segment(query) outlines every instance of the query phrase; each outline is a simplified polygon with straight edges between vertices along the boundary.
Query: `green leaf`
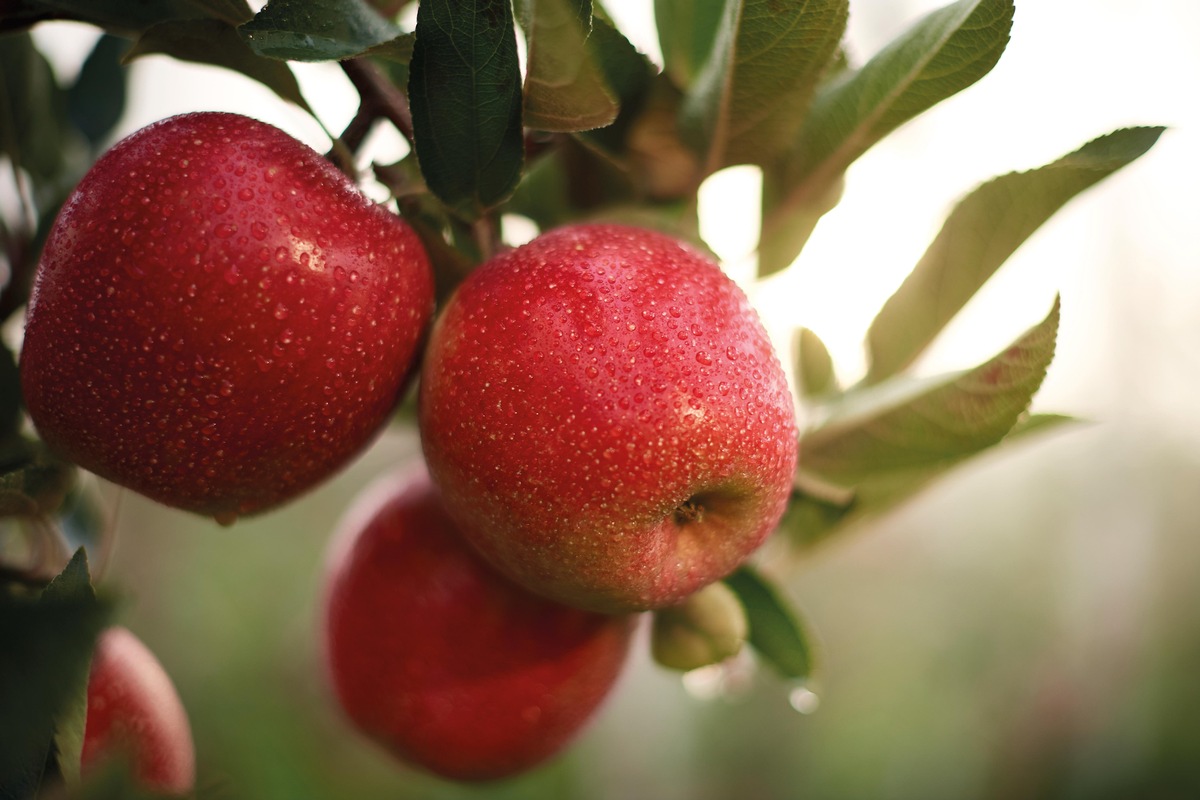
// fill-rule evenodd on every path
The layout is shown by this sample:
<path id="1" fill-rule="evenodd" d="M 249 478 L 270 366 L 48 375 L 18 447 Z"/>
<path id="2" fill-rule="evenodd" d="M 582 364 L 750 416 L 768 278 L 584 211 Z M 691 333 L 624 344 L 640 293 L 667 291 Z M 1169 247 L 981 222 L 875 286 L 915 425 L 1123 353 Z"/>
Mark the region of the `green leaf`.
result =
<path id="1" fill-rule="evenodd" d="M 1007 44 L 1014 11 L 1012 0 L 961 0 L 928 14 L 871 59 L 859 70 L 845 70 L 819 89 L 794 146 L 780 167 L 765 172 L 764 217 L 760 248 L 760 273 L 766 275 L 786 267 L 798 254 L 821 213 L 831 207 L 830 198 L 847 167 L 882 138 L 907 121 L 979 80 L 997 63 Z"/>
<path id="2" fill-rule="evenodd" d="M 46 183 L 57 177 L 64 167 L 65 131 L 65 95 L 57 83 L 48 61 L 36 48 L 30 35 L 22 33 L 4 38 L 0 53 L 0 151 L 28 171 L 35 182 Z"/>
<path id="3" fill-rule="evenodd" d="M 725 13 L 725 2 L 698 2 L 691 0 L 654 0 L 655 19 L 659 42 L 665 64 L 665 72 L 678 88 L 685 90 L 693 84 L 711 53 L 716 36 Z"/>
<path id="4" fill-rule="evenodd" d="M 832 359 L 825 345 L 817 335 L 807 328 L 800 328 L 796 335 L 796 347 L 798 359 L 796 373 L 800 391 L 803 396 L 809 398 L 824 395 L 837 390 L 837 382 Z"/>
<path id="5" fill-rule="evenodd" d="M 511 193 L 520 178 L 524 153 L 521 114 L 521 80 L 511 8 L 507 0 L 423 0 L 418 7 L 415 46 L 410 66 L 409 95 L 413 119 L 415 146 L 421 170 L 430 189 L 449 207 L 467 218 L 475 218 L 504 201 Z"/>
<path id="6" fill-rule="evenodd" d="M 870 475 L 859 482 L 848 502 L 832 502 L 822 493 L 808 493 L 801 486 L 805 481 L 798 480 L 796 489 L 780 526 L 792 545 L 801 549 L 811 548 L 888 512 L 915 496 L 928 486 L 958 467 L 986 452 L 1000 452 L 1025 441 L 1032 435 L 1049 432 L 1079 421 L 1069 416 L 1050 414 L 1032 414 L 1023 417 L 997 446 L 931 465 Z"/>
<path id="7" fill-rule="evenodd" d="M 1057 299 L 1049 315 L 998 355 L 972 370 L 928 379 L 895 378 L 877 386 L 858 389 L 836 398 L 826 422 L 801 436 L 800 467 L 793 499 L 780 527 L 800 546 L 811 546 L 856 521 L 886 512 L 965 460 L 1003 441 L 1065 423 L 1069 418 L 1051 415 L 1026 416 L 1025 410 L 1042 381 L 1053 356 L 1059 316 Z M 839 487 L 842 496 L 822 488 Z"/>
<path id="8" fill-rule="evenodd" d="M 647 57 L 636 49 L 629 41 L 597 8 L 592 23 L 592 32 L 587 43 L 592 58 L 602 71 L 607 85 L 614 92 L 619 109 L 616 119 L 605 127 L 582 132 L 578 135 L 588 143 L 599 147 L 619 158 L 623 158 L 627 152 L 629 130 L 640 116 L 657 69 Z"/>
<path id="9" fill-rule="evenodd" d="M 402 35 L 401 30 L 382 16 L 363 0 L 270 0 L 256 16 L 237 30 L 257 55 L 280 60 L 313 61 L 330 61 L 351 58 Z"/>
<path id="10" fill-rule="evenodd" d="M 744 566 L 723 580 L 739 598 L 746 612 L 749 629 L 749 642 L 763 660 L 770 664 L 784 677 L 803 680 L 810 677 L 814 669 L 814 653 L 809 638 L 796 610 L 785 598 L 782 592 L 751 566 Z"/>
<path id="11" fill-rule="evenodd" d="M 35 598 L 12 591 L 0 591 L 0 641 L 4 642 L 4 657 L 0 659 L 0 797 L 29 797 L 35 793 L 58 723 L 80 724 L 77 703 L 82 691 L 84 698 L 91 655 L 97 637 L 112 616 L 112 600 L 97 596 L 91 586 L 85 550 L 79 549 L 63 572 Z M 67 745 L 75 734 L 68 732 L 62 740 Z"/>
<path id="12" fill-rule="evenodd" d="M 124 0 L 7 0 L 0 15 L 0 33 L 26 29 L 39 22 L 51 20 L 72 20 L 97 26 L 111 33 L 133 38 L 146 29 L 161 22 L 186 19 L 215 19 L 237 26 L 254 16 L 245 0 L 157 0 L 153 2 Z"/>
<path id="13" fill-rule="evenodd" d="M 122 54 L 128 45 L 126 40 L 107 34 L 98 40 L 84 63 L 76 80 L 67 93 L 67 107 L 70 118 L 75 126 L 85 137 L 94 149 L 100 148 L 119 120 L 124 111 L 126 100 L 126 74 L 121 63 Z"/>
<path id="14" fill-rule="evenodd" d="M 814 91 L 844 32 L 848 13 L 848 0 L 726 0 L 725 13 L 704 68 L 687 91 L 680 122 L 686 138 L 701 152 L 706 174 L 734 164 L 770 164 L 791 145 L 804 122 Z"/>
<path id="15" fill-rule="evenodd" d="M 524 89 L 524 125 L 532 129 L 556 132 L 574 132 L 604 127 L 614 121 L 618 112 L 617 102 L 588 44 L 592 30 L 592 5 L 590 0 L 517 0 L 517 7 L 527 43 L 527 62 Z"/>
<path id="16" fill-rule="evenodd" d="M 875 318 L 868 333 L 869 369 L 866 382 L 878 382 L 904 369 L 918 357 L 941 330 L 1017 248 L 1071 198 L 1146 153 L 1164 131 L 1160 126 L 1119 130 L 1094 140 L 1076 151 L 1036 170 L 1004 175 L 980 186 L 957 205 L 916 267 Z"/>
<path id="17" fill-rule="evenodd" d="M 0 342 L 0 442 L 7 442 L 17 437 L 22 421 L 23 402 L 18 369 L 15 356 L 6 344 Z"/>
<path id="18" fill-rule="evenodd" d="M 166 54 L 180 60 L 223 67 L 240 73 L 266 86 L 282 98 L 311 113 L 311 109 L 302 95 L 297 81 L 286 63 L 260 56 L 252 51 L 234 26 L 220 20 L 204 19 L 166 22 L 152 26 L 141 35 L 126 56 L 126 61 L 149 54 Z"/>

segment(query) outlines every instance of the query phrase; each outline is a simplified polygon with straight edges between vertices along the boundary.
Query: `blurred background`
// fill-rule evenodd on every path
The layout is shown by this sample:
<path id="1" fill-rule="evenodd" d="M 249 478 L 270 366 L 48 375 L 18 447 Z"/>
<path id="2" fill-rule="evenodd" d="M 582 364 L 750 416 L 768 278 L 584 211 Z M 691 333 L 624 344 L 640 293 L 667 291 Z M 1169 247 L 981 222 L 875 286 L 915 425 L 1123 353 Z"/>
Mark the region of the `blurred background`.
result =
<path id="1" fill-rule="evenodd" d="M 801 323 L 828 343 L 844 382 L 854 382 L 866 368 L 860 343 L 872 316 L 920 256 L 957 198 L 995 174 L 1042 165 L 1117 127 L 1140 124 L 1171 126 L 1150 153 L 1072 202 L 1022 248 L 963 312 L 920 366 L 929 373 L 974 365 L 1041 318 L 1060 292 L 1064 312 L 1057 356 L 1034 408 L 1091 420 L 973 462 L 884 520 L 835 540 L 791 568 L 787 585 L 820 640 L 821 670 L 803 693 L 751 665 L 725 694 L 652 665 L 643 647 L 610 704 L 567 755 L 525 779 L 477 788 L 457 787 L 399 767 L 355 735 L 337 715 L 320 677 L 315 620 L 325 542 L 350 498 L 372 477 L 417 455 L 415 433 L 398 426 L 337 480 L 283 510 L 225 528 L 106 487 L 119 533 L 104 578 L 127 596 L 122 619 L 160 656 L 190 711 L 197 742 L 202 796 L 229 798 L 762 798 L 1200 798 L 1200 368 L 1200 103 L 1200 5 L 1193 0 L 1029 0 L 1019 3 L 1009 49 L 989 77 L 894 133 L 851 168 L 843 203 L 822 222 L 798 264 L 750 292 L 782 344 Z M 323 151 L 329 142 L 314 121 L 241 76 L 154 56 L 132 65 L 130 102 L 119 136 L 171 114 L 203 109 L 241 112 L 274 123 Z M 743 211 L 760 178 L 751 169 L 717 174 L 702 196 L 708 239 L 738 276 L 758 222 Z M 862 62 L 940 0 L 856 0 L 848 35 L 854 59 Z M 330 130 L 341 130 L 355 112 L 355 96 L 335 65 L 296 65 L 306 95 Z M 65 79 L 74 74 L 96 34 L 84 26 L 46 24 L 36 34 Z M 656 55 L 650 0 L 609 0 L 608 7 L 646 53 Z M 380 134 L 363 157 L 394 158 L 403 144 Z"/>

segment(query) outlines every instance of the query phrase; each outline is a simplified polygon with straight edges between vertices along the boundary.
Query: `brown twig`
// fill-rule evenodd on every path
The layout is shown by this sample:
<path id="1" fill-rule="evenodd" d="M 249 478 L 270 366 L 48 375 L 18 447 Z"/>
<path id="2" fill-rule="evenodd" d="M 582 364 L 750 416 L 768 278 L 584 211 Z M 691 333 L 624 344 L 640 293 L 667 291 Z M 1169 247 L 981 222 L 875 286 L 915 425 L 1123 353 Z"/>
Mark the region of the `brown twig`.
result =
<path id="1" fill-rule="evenodd" d="M 413 141 L 413 122 L 407 98 L 383 73 L 375 64 L 365 58 L 356 58 L 340 62 L 343 70 L 360 95 L 361 103 L 358 116 L 363 116 L 364 120 L 357 123 L 368 130 L 376 119 L 387 119 L 411 145 Z M 352 120 L 351 127 L 357 124 Z"/>

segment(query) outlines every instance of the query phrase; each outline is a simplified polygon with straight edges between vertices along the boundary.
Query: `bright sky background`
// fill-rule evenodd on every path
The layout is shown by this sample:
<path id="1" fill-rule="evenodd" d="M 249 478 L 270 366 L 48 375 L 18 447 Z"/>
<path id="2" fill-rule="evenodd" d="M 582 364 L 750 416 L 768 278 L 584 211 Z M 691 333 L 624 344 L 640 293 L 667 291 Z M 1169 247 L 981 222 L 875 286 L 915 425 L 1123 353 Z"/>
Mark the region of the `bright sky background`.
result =
<path id="1" fill-rule="evenodd" d="M 1200 339 L 1200 247 L 1196 234 L 1200 216 L 1200 105 L 1193 97 L 1200 74 L 1200 4 L 1192 0 L 1027 0 L 1018 3 L 1011 43 L 996 69 L 976 85 L 900 129 L 851 167 L 843 202 L 823 220 L 796 266 L 749 291 L 781 343 L 797 324 L 810 327 L 827 342 L 843 379 L 852 383 L 865 369 L 861 339 L 874 314 L 919 258 L 957 198 L 995 174 L 1042 165 L 1117 127 L 1165 123 L 1170 129 L 1149 154 L 1072 202 L 1022 248 L 957 319 L 920 366 L 928 372 L 967 367 L 988 357 L 1045 314 L 1057 292 L 1063 296 L 1063 319 L 1057 358 L 1037 407 L 1103 418 L 1129 412 L 1172 427 L 1182 422 L 1200 439 L 1192 408 L 1200 383 L 1200 356 L 1190 344 Z M 197 110 L 228 110 L 263 118 L 323 151 L 329 141 L 311 118 L 240 75 L 154 56 L 134 63 L 130 107 L 119 128 L 123 134 L 171 114 Z M 752 168 L 735 168 L 715 177 L 701 195 L 705 234 L 736 277 L 745 278 L 744 256 L 756 233 L 755 203 L 759 177 Z M 944 4 L 939 0 L 860 0 L 851 4 L 850 50 L 860 63 L 924 13 Z M 357 98 L 335 65 L 295 65 L 306 95 L 331 131 L 340 131 L 354 113 Z M 64 75 L 72 73 L 87 53 L 92 29 L 58 23 L 39 28 L 38 38 L 55 52 Z M 610 0 L 608 6 L 634 41 L 651 54 L 655 49 L 650 0 Z M 371 142 L 364 159 L 403 152 L 389 130 Z"/>

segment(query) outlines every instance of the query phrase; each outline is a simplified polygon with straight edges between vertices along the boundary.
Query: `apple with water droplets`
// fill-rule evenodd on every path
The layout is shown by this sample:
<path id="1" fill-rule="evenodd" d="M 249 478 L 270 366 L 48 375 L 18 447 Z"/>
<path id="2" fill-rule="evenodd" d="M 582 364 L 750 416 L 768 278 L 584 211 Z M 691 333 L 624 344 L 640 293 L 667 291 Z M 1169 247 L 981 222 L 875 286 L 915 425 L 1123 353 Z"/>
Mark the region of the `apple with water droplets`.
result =
<path id="1" fill-rule="evenodd" d="M 424 469 L 388 475 L 366 491 L 352 507 L 330 546 L 322 628 L 326 671 L 340 706 L 359 731 L 407 763 L 456 780 L 490 780 L 532 769 L 561 750 L 593 716 L 618 679 L 628 655 L 635 617 L 597 614 L 559 605 L 529 592 L 499 575 L 472 551 L 446 513 Z"/>
<path id="2" fill-rule="evenodd" d="M 735 570 L 776 527 L 790 494 L 798 451 L 793 398 L 768 336 L 744 294 L 707 255 L 660 232 L 613 224 L 576 224 L 550 231 L 521 247 L 499 255 L 471 274 L 457 289 L 434 324 L 424 362 L 420 390 L 419 421 L 425 457 L 452 514 L 476 549 L 500 570 L 533 591 L 581 608 L 612 612 L 668 607 Z"/>
<path id="3" fill-rule="evenodd" d="M 195 756 L 191 731 L 186 712 L 170 678 L 154 655 L 133 633 L 122 627 L 111 627 L 102 632 L 94 649 L 87 688 L 87 709 L 81 755 L 81 771 L 86 774 L 113 759 L 125 759 L 139 785 L 148 790 L 171 795 L 183 795 L 192 791 L 195 780 Z"/>
<path id="4" fill-rule="evenodd" d="M 310 148 L 278 129 L 246 117 L 224 113 L 193 113 L 162 120 L 127 137 L 100 158 L 67 200 L 48 237 L 32 288 L 21 360 L 21 379 L 27 408 L 42 439 L 85 469 L 156 500 L 225 521 L 280 505 L 328 477 L 368 444 L 392 411 L 412 372 L 434 305 L 431 269 L 417 235 L 403 220 L 363 196 L 348 178 Z"/>

